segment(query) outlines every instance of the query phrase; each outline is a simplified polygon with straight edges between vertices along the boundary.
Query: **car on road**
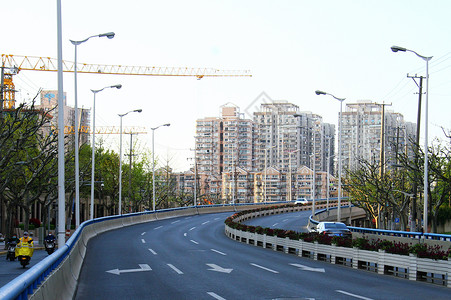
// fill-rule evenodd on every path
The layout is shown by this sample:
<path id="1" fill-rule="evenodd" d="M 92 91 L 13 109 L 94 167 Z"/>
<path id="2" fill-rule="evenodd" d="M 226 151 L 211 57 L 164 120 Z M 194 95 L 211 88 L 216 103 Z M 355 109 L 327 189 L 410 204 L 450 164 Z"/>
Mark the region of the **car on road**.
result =
<path id="1" fill-rule="evenodd" d="M 309 201 L 305 198 L 299 198 L 295 200 L 295 204 L 309 204 Z"/>
<path id="2" fill-rule="evenodd" d="M 343 223 L 341 222 L 319 222 L 319 223 L 314 231 L 323 234 L 331 236 L 335 236 L 352 237 L 352 234 L 348 227 Z"/>

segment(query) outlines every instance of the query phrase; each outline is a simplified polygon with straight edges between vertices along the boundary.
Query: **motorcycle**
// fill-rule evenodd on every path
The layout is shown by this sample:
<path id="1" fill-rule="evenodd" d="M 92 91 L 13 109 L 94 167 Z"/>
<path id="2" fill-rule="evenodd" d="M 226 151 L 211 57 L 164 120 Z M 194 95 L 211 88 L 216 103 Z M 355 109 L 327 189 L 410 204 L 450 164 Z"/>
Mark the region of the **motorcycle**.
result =
<path id="1" fill-rule="evenodd" d="M 34 251 L 33 244 L 28 242 L 21 242 L 16 246 L 15 251 L 15 255 L 18 259 L 23 268 L 25 268 L 27 264 L 28 265 L 30 261 Z"/>
<path id="2" fill-rule="evenodd" d="M 16 257 L 15 256 L 15 249 L 17 244 L 15 243 L 17 242 L 9 242 L 7 245 L 7 251 L 6 260 L 14 261 Z"/>
<path id="3" fill-rule="evenodd" d="M 46 240 L 44 241 L 45 247 L 45 249 L 49 255 L 53 253 L 55 249 L 55 240 Z"/>

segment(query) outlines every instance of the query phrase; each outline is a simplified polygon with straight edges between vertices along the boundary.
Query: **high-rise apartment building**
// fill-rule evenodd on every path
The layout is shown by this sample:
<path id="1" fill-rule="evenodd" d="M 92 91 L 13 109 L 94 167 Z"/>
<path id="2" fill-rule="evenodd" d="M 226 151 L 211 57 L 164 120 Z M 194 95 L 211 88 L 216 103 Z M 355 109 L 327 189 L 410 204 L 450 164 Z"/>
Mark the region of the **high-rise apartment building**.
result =
<path id="1" fill-rule="evenodd" d="M 341 149 L 343 168 L 353 169 L 358 167 L 358 160 L 363 159 L 376 164 L 380 164 L 382 128 L 382 115 L 384 114 L 384 152 L 386 167 L 396 163 L 396 154 L 400 152 L 406 152 L 412 156 L 413 154 L 411 144 L 415 140 L 416 132 L 416 124 L 404 121 L 403 115 L 394 112 L 386 107 L 383 110 L 383 105 L 373 102 L 364 100 L 356 103 L 348 103 L 342 117 L 343 128 L 342 135 L 342 149 Z"/>
<path id="2" fill-rule="evenodd" d="M 254 113 L 254 121 L 256 125 L 258 136 L 255 156 L 258 162 L 256 165 L 258 171 L 268 167 L 273 167 L 285 173 L 296 170 L 302 166 L 314 167 L 318 171 L 327 171 L 328 156 L 333 156 L 335 139 L 334 136 L 335 125 L 324 123 L 321 116 L 308 112 L 300 112 L 298 106 L 286 101 L 273 101 L 275 102 L 262 104 L 260 111 Z M 330 169 L 332 173 L 334 169 L 333 158 L 330 163 Z"/>

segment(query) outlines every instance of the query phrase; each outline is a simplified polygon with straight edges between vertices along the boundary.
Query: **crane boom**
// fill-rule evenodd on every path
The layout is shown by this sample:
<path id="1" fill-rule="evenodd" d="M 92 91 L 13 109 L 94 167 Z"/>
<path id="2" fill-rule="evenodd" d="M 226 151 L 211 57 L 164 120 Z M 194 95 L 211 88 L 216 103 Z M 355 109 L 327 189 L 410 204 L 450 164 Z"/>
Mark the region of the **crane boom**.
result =
<path id="1" fill-rule="evenodd" d="M 97 126 L 95 129 L 95 133 L 98 134 L 120 134 L 120 128 L 115 126 Z M 136 126 L 132 126 L 130 127 L 124 127 L 122 131 L 123 134 L 131 134 L 129 133 L 138 134 L 147 134 L 147 131 L 145 127 Z M 80 133 L 89 134 L 93 134 L 92 130 L 90 126 L 80 126 Z M 64 134 L 75 134 L 75 126 L 65 126 L 64 129 Z M 58 131 L 56 127 L 52 127 L 53 132 L 54 131 Z"/>
<path id="2" fill-rule="evenodd" d="M 250 77 L 252 76 L 249 70 L 223 70 L 212 68 L 171 67 L 141 66 L 108 65 L 100 64 L 95 64 L 77 63 L 77 73 L 105 74 L 126 75 L 168 76 L 190 76 L 199 78 L 206 77 Z M 57 71 L 57 59 L 46 57 L 27 56 L 0 54 L 5 67 L 13 68 L 16 67 L 18 71 L 23 70 L 46 71 Z M 63 61 L 63 72 L 73 72 L 75 62 Z"/>

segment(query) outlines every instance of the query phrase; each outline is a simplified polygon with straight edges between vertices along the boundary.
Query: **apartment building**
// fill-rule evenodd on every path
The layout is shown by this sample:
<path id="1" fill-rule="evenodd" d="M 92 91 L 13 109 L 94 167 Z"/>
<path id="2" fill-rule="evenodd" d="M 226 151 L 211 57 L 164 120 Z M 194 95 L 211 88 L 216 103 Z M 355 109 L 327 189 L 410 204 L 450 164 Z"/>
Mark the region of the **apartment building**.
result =
<path id="1" fill-rule="evenodd" d="M 342 135 L 342 147 L 341 149 L 343 168 L 354 169 L 358 167 L 358 160 L 363 159 L 376 164 L 380 164 L 381 147 L 383 146 L 386 165 L 388 167 L 392 164 L 396 163 L 396 154 L 400 152 L 406 152 L 413 157 L 412 147 L 412 143 L 415 139 L 416 133 L 416 125 L 410 122 L 406 122 L 402 114 L 393 112 L 380 104 L 365 100 L 354 103 L 348 103 L 342 115 L 342 122 L 343 126 Z M 382 115 L 384 115 L 384 135 L 383 144 L 381 143 L 382 131 Z"/>
<path id="2" fill-rule="evenodd" d="M 299 111 L 299 107 L 286 101 L 273 101 L 275 102 L 262 104 L 260 110 L 254 113 L 254 121 L 256 125 L 258 137 L 255 147 L 256 149 L 255 157 L 258 162 L 256 165 L 257 171 L 271 166 L 276 168 L 282 172 L 287 173 L 291 170 L 296 170 L 302 166 L 314 167 L 319 171 L 328 171 L 329 156 L 334 156 L 335 133 L 334 135 L 335 127 L 333 124 L 324 123 L 321 116 L 308 112 Z M 329 169 L 334 172 L 333 158 L 329 164 Z"/>

